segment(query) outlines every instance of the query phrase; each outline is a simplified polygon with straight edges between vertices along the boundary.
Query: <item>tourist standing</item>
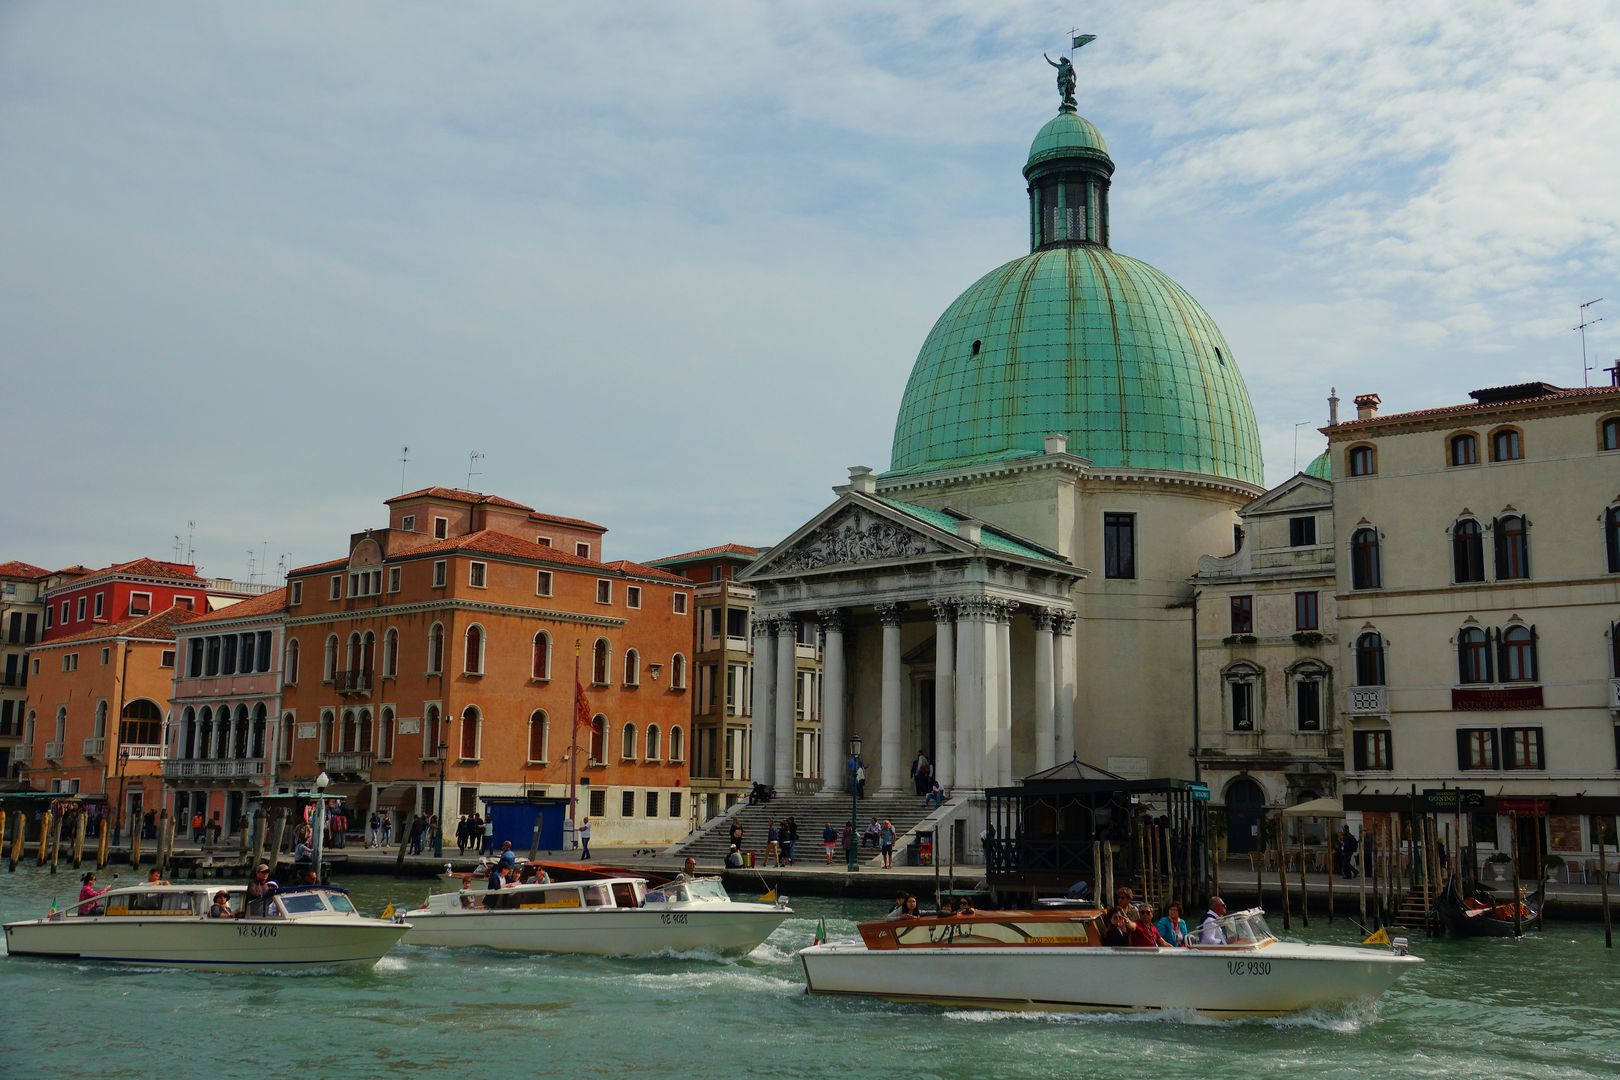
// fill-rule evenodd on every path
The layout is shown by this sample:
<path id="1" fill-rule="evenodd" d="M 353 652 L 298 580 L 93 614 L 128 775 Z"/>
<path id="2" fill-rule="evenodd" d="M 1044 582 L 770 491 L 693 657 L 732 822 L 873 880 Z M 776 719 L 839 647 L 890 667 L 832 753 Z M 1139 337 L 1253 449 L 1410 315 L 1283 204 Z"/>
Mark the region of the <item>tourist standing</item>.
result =
<path id="1" fill-rule="evenodd" d="M 422 814 L 417 814 L 412 821 L 408 835 L 409 843 L 409 852 L 413 855 L 420 855 L 422 851 L 422 837 L 425 826 L 425 820 Z"/>
<path id="2" fill-rule="evenodd" d="M 822 835 L 826 864 L 832 864 L 834 855 L 838 840 L 838 833 L 829 821 L 825 825 Z"/>
<path id="3" fill-rule="evenodd" d="M 880 850 L 884 868 L 891 868 L 896 835 L 895 830 L 890 820 L 884 818 L 880 828 Z"/>
<path id="4" fill-rule="evenodd" d="M 582 822 L 578 831 L 581 848 L 581 857 L 586 860 L 590 859 L 591 820 L 587 817 Z"/>
<path id="5" fill-rule="evenodd" d="M 470 823 L 467 815 L 462 815 L 458 821 L 456 828 L 456 839 L 459 855 L 465 855 L 470 836 Z"/>
<path id="6" fill-rule="evenodd" d="M 795 860 L 795 849 L 798 836 L 798 829 L 794 818 L 790 816 L 783 821 L 781 838 L 782 846 L 782 855 L 785 859 L 787 865 L 792 865 Z"/>

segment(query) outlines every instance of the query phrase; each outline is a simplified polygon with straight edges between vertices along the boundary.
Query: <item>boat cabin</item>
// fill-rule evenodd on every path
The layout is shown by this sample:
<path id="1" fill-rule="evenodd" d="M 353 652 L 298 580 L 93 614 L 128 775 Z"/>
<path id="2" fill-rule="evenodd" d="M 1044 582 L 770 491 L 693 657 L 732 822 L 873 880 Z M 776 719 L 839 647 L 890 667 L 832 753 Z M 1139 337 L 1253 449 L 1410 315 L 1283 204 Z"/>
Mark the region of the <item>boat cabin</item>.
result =
<path id="1" fill-rule="evenodd" d="M 591 881 L 517 885 L 499 889 L 474 890 L 466 887 L 459 892 L 439 894 L 429 898 L 424 909 L 431 913 L 471 911 L 571 909 L 633 909 L 643 907 L 647 896 L 645 880 L 637 878 L 611 878 Z"/>
<path id="2" fill-rule="evenodd" d="M 970 915 L 943 915 L 904 919 L 888 919 L 861 923 L 858 927 L 867 949 L 883 951 L 918 948 L 1025 947 L 1101 947 L 1106 911 L 1097 908 L 1024 911 L 976 912 Z M 1262 947 L 1276 942 L 1260 908 L 1230 913 L 1217 921 L 1222 933 L 1201 942 L 1198 929 L 1188 935 L 1188 945 L 1193 948 Z"/>
<path id="3" fill-rule="evenodd" d="M 233 915 L 243 917 L 246 886 L 216 885 L 143 885 L 109 890 L 95 901 L 73 906 L 58 916 L 67 918 L 206 917 L 215 896 L 222 891 L 228 894 Z M 253 912 L 246 917 L 281 919 L 330 914 L 358 915 L 345 890 L 324 886 L 308 886 L 281 890 L 275 894 L 267 910 Z"/>

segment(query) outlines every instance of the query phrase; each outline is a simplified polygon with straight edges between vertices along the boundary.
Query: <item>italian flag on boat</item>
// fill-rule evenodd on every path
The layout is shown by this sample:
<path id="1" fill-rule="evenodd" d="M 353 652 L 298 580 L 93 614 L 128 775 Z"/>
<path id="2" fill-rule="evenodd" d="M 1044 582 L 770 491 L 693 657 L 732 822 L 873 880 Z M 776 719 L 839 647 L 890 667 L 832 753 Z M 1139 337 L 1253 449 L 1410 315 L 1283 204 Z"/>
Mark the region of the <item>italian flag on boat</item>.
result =
<path id="1" fill-rule="evenodd" d="M 814 936 L 813 945 L 819 945 L 824 943 L 828 940 L 824 916 L 818 922 L 817 928 Z"/>

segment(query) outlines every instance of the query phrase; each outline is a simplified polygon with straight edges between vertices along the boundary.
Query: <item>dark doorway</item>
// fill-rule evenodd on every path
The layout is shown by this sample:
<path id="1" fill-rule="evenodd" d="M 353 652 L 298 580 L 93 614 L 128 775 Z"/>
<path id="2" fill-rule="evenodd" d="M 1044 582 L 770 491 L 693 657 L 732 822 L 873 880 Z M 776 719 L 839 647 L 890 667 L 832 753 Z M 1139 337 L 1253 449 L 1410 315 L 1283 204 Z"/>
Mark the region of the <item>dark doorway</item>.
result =
<path id="1" fill-rule="evenodd" d="M 1540 879 L 1542 858 L 1546 850 L 1545 817 L 1533 815 L 1521 815 L 1516 817 L 1519 877 L 1525 881 L 1536 881 Z"/>
<path id="2" fill-rule="evenodd" d="M 1265 799 L 1263 790 L 1257 782 L 1247 777 L 1240 777 L 1230 784 L 1226 792 L 1227 850 L 1232 855 L 1245 854 L 1259 847 L 1259 828 L 1264 817 Z"/>
<path id="3" fill-rule="evenodd" d="M 919 681 L 920 705 L 920 747 L 930 762 L 937 768 L 936 715 L 935 689 L 936 683 L 933 678 L 926 678 Z"/>

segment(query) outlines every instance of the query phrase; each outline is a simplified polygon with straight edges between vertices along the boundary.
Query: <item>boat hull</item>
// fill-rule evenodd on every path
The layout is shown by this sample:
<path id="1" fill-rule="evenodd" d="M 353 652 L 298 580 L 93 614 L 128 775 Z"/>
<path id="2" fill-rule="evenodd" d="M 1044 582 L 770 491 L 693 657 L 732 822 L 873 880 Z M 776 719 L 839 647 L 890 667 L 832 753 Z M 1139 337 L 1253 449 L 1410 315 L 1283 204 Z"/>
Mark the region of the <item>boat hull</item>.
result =
<path id="1" fill-rule="evenodd" d="M 293 920 L 204 920 L 172 917 L 99 919 L 39 920 L 5 926 L 8 953 L 15 955 L 146 966 L 180 967 L 199 970 L 306 969 L 333 967 L 372 967 L 407 931 L 405 924 L 336 917 Z"/>
<path id="2" fill-rule="evenodd" d="M 1253 950 L 988 947 L 870 950 L 859 942 L 838 942 L 800 951 L 809 993 L 863 995 L 891 1000 L 1018 1010 L 1183 1011 L 1219 1018 L 1274 1016 L 1377 997 L 1420 959 L 1359 949 L 1279 943 Z"/>
<path id="3" fill-rule="evenodd" d="M 792 912 L 765 908 L 753 911 L 696 910 L 688 912 L 650 910 L 596 909 L 552 911 L 494 911 L 462 913 L 410 913 L 411 925 L 403 940 L 406 944 L 445 947 L 478 947 L 506 951 L 612 956 L 645 956 L 663 953 L 714 952 L 727 956 L 744 956 L 760 945 Z"/>

